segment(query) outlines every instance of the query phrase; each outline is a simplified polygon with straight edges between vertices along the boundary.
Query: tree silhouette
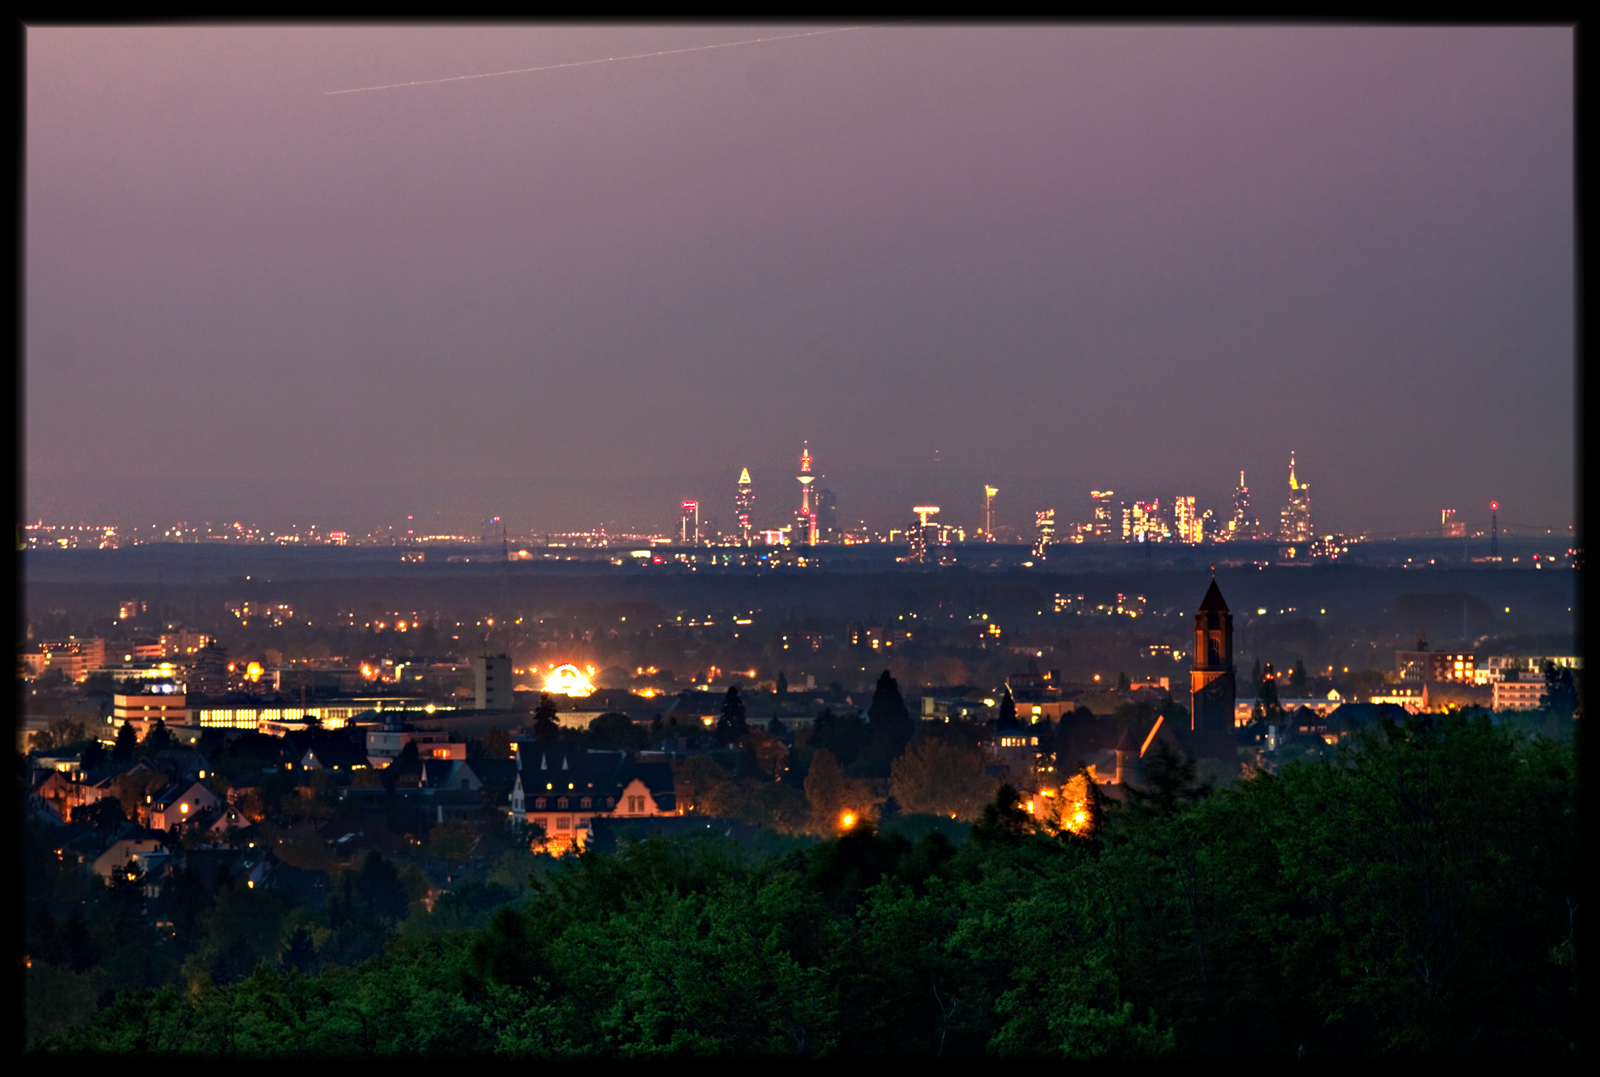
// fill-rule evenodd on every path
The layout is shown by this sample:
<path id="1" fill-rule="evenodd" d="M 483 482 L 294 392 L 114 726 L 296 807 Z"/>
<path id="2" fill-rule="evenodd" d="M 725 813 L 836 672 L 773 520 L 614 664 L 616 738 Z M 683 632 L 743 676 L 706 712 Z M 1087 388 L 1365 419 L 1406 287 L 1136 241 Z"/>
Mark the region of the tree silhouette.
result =
<path id="1" fill-rule="evenodd" d="M 537 741 L 552 741 L 557 738 L 559 730 L 557 704 L 549 693 L 542 693 L 533 717 L 533 735 Z"/>
<path id="2" fill-rule="evenodd" d="M 730 685 L 722 706 L 721 716 L 716 727 L 716 736 L 719 744 L 725 745 L 741 740 L 748 732 L 745 706 L 740 696 L 737 685 Z"/>
<path id="3" fill-rule="evenodd" d="M 996 730 L 1000 732 L 1012 731 L 1020 728 L 1015 701 L 1008 686 L 1006 688 L 1000 704 L 998 717 L 996 723 Z"/>
<path id="4" fill-rule="evenodd" d="M 119 730 L 113 750 L 112 755 L 113 760 L 120 763 L 132 760 L 138 747 L 138 737 L 130 722 L 125 720 Z"/>
<path id="5" fill-rule="evenodd" d="M 1119 675 L 1116 687 L 1116 691 L 1127 691 L 1131 690 L 1131 684 L 1125 672 L 1119 672 Z"/>
<path id="6" fill-rule="evenodd" d="M 780 700 L 786 697 L 788 692 L 788 683 L 784 671 L 779 671 L 777 675 L 776 684 L 776 695 Z"/>
<path id="7" fill-rule="evenodd" d="M 896 755 L 910 739 L 913 730 L 911 718 L 895 678 L 885 669 L 879 678 L 868 712 L 869 722 L 874 732 L 887 736 Z"/>

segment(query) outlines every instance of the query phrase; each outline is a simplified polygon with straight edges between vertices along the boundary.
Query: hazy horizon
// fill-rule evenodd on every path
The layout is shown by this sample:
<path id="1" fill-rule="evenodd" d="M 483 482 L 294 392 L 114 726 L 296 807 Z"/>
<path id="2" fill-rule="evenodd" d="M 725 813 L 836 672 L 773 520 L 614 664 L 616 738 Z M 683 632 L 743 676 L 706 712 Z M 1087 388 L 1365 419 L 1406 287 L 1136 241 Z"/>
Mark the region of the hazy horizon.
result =
<path id="1" fill-rule="evenodd" d="M 1502 521 L 1559 528 L 1573 524 L 1575 481 L 1573 28 L 1048 26 L 863 28 L 506 25 L 28 27 L 24 229 L 24 517 L 52 522 L 317 524 L 361 532 L 406 517 L 452 532 L 499 514 L 516 530 L 669 529 L 684 498 L 728 528 L 738 469 L 753 471 L 759 525 L 777 526 L 798 501 L 793 477 L 803 438 L 838 499 L 840 522 L 895 528 L 931 499 L 951 523 L 979 525 L 982 484 L 998 486 L 997 520 L 1027 530 L 1039 508 L 1084 521 L 1091 487 L 1130 501 L 1192 493 L 1220 515 L 1242 468 L 1263 522 L 1277 519 L 1293 450 L 1319 533 L 1426 529 L 1449 507 L 1476 530 L 1497 498 Z M 553 65 L 579 66 L 353 93 L 335 91 Z"/>

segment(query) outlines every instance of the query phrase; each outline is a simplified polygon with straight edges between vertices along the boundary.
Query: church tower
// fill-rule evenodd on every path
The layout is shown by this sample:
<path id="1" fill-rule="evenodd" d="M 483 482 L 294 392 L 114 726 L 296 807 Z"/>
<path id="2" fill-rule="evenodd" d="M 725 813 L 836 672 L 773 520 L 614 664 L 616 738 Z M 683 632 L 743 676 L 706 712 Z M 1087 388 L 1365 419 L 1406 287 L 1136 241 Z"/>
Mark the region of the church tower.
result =
<path id="1" fill-rule="evenodd" d="M 1191 709 L 1193 730 L 1232 731 L 1236 696 L 1236 675 L 1233 656 L 1233 619 L 1214 577 L 1196 615 L 1191 676 Z"/>

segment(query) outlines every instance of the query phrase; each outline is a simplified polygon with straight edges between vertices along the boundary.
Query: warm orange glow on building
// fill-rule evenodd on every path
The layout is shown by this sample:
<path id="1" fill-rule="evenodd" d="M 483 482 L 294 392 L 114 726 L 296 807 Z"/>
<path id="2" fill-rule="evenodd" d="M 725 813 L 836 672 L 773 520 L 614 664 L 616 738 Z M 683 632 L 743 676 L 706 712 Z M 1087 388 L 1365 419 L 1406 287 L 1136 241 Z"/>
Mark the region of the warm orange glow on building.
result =
<path id="1" fill-rule="evenodd" d="M 594 693 L 595 689 L 588 677 L 593 674 L 593 667 L 589 667 L 589 676 L 575 665 L 567 664 L 556 667 L 546 680 L 543 690 L 548 693 L 566 695 L 570 697 L 585 697 Z"/>

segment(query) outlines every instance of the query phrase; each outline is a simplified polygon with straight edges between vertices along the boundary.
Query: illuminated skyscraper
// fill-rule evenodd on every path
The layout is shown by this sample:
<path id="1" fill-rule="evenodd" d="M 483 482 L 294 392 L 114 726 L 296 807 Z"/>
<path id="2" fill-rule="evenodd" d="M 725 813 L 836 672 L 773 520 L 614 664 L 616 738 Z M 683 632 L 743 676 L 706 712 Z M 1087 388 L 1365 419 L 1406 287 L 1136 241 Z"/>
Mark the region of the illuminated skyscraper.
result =
<path id="1" fill-rule="evenodd" d="M 794 514 L 793 537 L 792 541 L 796 544 L 814 545 L 817 540 L 817 523 L 815 509 L 812 503 L 812 486 L 816 476 L 812 474 L 812 461 L 807 440 L 803 445 L 800 461 L 800 474 L 796 477 L 801 487 L 801 504 Z"/>
<path id="2" fill-rule="evenodd" d="M 1245 483 L 1245 474 L 1241 471 L 1238 485 L 1233 493 L 1233 511 L 1226 527 L 1225 540 L 1248 540 L 1255 538 L 1256 524 L 1250 514 L 1250 501 L 1249 490 Z"/>
<path id="3" fill-rule="evenodd" d="M 1294 455 L 1291 451 L 1289 482 L 1289 499 L 1280 517 L 1280 541 L 1287 543 L 1300 543 L 1309 542 L 1313 539 L 1309 497 L 1309 485 L 1299 482 L 1296 477 Z"/>
<path id="4" fill-rule="evenodd" d="M 1465 536 L 1465 523 L 1456 519 L 1456 509 L 1443 509 L 1441 513 L 1441 535 L 1446 538 L 1461 537 Z"/>
<path id="5" fill-rule="evenodd" d="M 1036 511 L 1036 540 L 1033 550 L 1033 555 L 1039 559 L 1045 559 L 1048 555 L 1048 548 L 1054 540 L 1055 524 L 1055 509 Z"/>
<path id="6" fill-rule="evenodd" d="M 937 526 L 931 523 L 929 517 L 938 513 L 941 509 L 936 506 L 917 506 L 912 510 L 920 519 L 908 529 L 908 560 L 921 563 L 928 560 L 929 547 L 938 544 Z"/>
<path id="7" fill-rule="evenodd" d="M 815 516 L 817 523 L 819 542 L 832 543 L 839 540 L 836 509 L 836 497 L 833 491 L 825 488 L 818 488 L 815 499 L 816 507 Z"/>
<path id="8" fill-rule="evenodd" d="M 1174 515 L 1178 542 L 1197 544 L 1202 541 L 1201 520 L 1196 511 L 1194 496 L 1175 497 Z"/>
<path id="9" fill-rule="evenodd" d="M 697 501 L 687 500 L 681 503 L 680 530 L 680 541 L 685 545 L 698 545 L 700 540 L 699 506 Z"/>
<path id="10" fill-rule="evenodd" d="M 1112 541 L 1116 536 L 1117 522 L 1114 518 L 1111 500 L 1115 492 L 1108 490 L 1103 491 L 1093 490 L 1089 492 L 1093 505 L 1092 519 L 1089 529 L 1090 536 L 1099 541 Z"/>
<path id="11" fill-rule="evenodd" d="M 741 541 L 745 546 L 750 544 L 752 535 L 751 514 L 754 503 L 753 487 L 748 467 L 742 469 L 737 486 L 735 500 L 735 507 Z"/>
<path id="12" fill-rule="evenodd" d="M 992 513 L 993 500 L 999 490 L 993 486 L 985 485 L 984 514 L 984 542 L 994 542 L 993 522 Z"/>

